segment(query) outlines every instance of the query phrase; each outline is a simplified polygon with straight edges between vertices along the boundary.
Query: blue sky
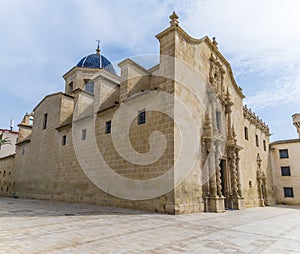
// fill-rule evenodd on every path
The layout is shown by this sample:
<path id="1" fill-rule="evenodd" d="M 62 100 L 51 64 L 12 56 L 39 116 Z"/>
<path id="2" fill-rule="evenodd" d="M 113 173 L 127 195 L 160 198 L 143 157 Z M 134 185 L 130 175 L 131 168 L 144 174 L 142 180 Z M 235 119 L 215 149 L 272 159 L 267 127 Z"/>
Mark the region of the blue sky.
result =
<path id="1" fill-rule="evenodd" d="M 219 49 L 231 64 L 237 84 L 242 87 L 246 96 L 245 103 L 257 113 L 271 127 L 271 140 L 285 139 L 298 137 L 294 126 L 293 128 L 291 115 L 300 111 L 300 17 L 299 12 L 300 2 L 296 0 L 281 1 L 277 0 L 251 1 L 229 0 L 190 0 L 172 1 L 150 0 L 107 1 L 103 0 L 67 0 L 53 1 L 31 0 L 1 0 L 0 21 L 1 46 L 0 51 L 0 87 L 1 91 L 0 112 L 0 128 L 8 128 L 10 119 L 15 119 L 16 124 L 20 122 L 24 114 L 31 111 L 45 95 L 64 90 L 63 74 L 73 67 L 84 56 L 94 52 L 96 45 L 96 39 L 100 39 L 102 53 L 113 62 L 136 55 L 159 53 L 159 45 L 155 36 L 169 25 L 169 16 L 174 9 L 179 16 L 180 25 L 193 37 L 201 38 L 207 35 L 211 38 L 215 36 L 219 44 Z"/>

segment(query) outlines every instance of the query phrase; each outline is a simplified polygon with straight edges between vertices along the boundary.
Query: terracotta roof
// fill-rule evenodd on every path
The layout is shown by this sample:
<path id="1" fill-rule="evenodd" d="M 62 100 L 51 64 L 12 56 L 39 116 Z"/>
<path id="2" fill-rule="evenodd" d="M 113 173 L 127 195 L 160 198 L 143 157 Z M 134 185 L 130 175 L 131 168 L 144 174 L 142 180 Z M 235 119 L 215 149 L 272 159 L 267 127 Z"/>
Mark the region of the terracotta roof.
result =
<path id="1" fill-rule="evenodd" d="M 0 129 L 0 132 L 8 132 L 14 134 L 18 134 L 18 132 L 16 131 L 14 131 L 6 129 Z"/>

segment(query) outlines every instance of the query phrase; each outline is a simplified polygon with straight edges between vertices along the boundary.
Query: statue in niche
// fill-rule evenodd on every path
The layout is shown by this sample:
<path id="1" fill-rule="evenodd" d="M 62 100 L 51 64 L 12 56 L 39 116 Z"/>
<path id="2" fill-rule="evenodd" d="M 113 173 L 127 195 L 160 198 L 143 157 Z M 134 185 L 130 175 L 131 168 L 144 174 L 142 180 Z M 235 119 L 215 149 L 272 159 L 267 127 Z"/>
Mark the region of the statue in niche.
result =
<path id="1" fill-rule="evenodd" d="M 209 80 L 212 85 L 213 85 L 219 95 L 224 95 L 225 93 L 225 88 L 223 84 L 224 77 L 225 71 L 222 66 L 220 62 L 211 54 L 210 58 L 209 59 L 210 64 L 209 75 Z"/>

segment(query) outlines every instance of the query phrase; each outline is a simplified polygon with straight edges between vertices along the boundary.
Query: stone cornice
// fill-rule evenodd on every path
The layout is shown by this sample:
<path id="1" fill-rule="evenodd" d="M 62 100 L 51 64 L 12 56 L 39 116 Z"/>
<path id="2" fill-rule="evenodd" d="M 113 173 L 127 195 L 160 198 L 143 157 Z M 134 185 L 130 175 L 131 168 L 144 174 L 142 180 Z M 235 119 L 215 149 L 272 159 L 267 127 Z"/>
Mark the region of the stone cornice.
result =
<path id="1" fill-rule="evenodd" d="M 6 160 L 4 159 L 14 158 L 15 156 L 15 154 L 11 154 L 4 157 L 1 157 L 0 160 Z"/>
<path id="2" fill-rule="evenodd" d="M 270 135 L 269 129 L 268 125 L 259 118 L 255 113 L 250 110 L 252 109 L 248 109 L 246 105 L 244 106 L 243 107 L 243 112 L 244 118 L 250 121 L 250 123 L 254 124 L 257 128 L 261 129 L 266 135 Z"/>
<path id="3" fill-rule="evenodd" d="M 118 66 L 122 68 L 125 65 L 132 65 L 144 72 L 149 75 L 151 74 L 151 72 L 131 59 L 129 58 L 128 58 L 124 60 L 119 63 Z"/>
<path id="4" fill-rule="evenodd" d="M 16 144 L 16 145 L 20 145 L 26 143 L 30 143 L 31 141 L 31 139 L 28 139 L 28 138 L 24 140 L 17 143 Z"/>
<path id="5" fill-rule="evenodd" d="M 48 98 L 54 96 L 60 95 L 62 96 L 66 96 L 66 97 L 74 99 L 75 98 L 71 95 L 61 92 L 56 92 L 58 93 L 55 93 L 45 96 L 37 105 L 33 110 L 34 111 Z"/>
<path id="6" fill-rule="evenodd" d="M 269 144 L 272 146 L 272 145 L 285 144 L 296 143 L 300 143 L 300 139 L 290 139 L 286 140 L 281 140 L 275 141 Z"/>
<path id="7" fill-rule="evenodd" d="M 113 105 L 109 106 L 105 108 L 102 108 L 97 111 L 97 114 L 102 114 L 100 113 L 106 112 L 111 109 L 115 108 L 119 106 L 120 105 L 116 103 Z"/>
<path id="8" fill-rule="evenodd" d="M 21 127 L 27 129 L 32 129 L 32 125 L 29 125 L 21 123 L 16 126 Z"/>
<path id="9" fill-rule="evenodd" d="M 152 73 L 157 70 L 159 69 L 159 64 L 156 65 L 152 67 L 147 71 L 150 71 Z"/>
<path id="10" fill-rule="evenodd" d="M 68 123 L 66 123 L 61 125 L 56 128 L 57 131 L 60 131 L 64 129 L 71 128 L 72 126 L 72 122 Z"/>
<path id="11" fill-rule="evenodd" d="M 74 75 L 77 73 L 89 73 L 91 74 L 96 73 L 100 70 L 102 69 L 96 68 L 87 68 L 75 66 L 76 67 L 71 68 L 68 72 L 63 75 L 64 80 L 65 79 L 69 76 Z"/>

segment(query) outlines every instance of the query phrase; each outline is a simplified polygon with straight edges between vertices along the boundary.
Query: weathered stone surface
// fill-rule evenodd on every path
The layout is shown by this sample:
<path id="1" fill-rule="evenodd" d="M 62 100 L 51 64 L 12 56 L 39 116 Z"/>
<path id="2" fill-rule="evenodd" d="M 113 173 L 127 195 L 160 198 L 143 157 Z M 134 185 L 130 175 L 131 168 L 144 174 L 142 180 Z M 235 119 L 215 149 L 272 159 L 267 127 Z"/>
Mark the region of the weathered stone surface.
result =
<path id="1" fill-rule="evenodd" d="M 0 196 L 13 197 L 15 194 L 15 169 L 16 171 L 15 163 L 15 157 L 14 155 L 10 155 L 2 158 L 0 158 Z"/>

